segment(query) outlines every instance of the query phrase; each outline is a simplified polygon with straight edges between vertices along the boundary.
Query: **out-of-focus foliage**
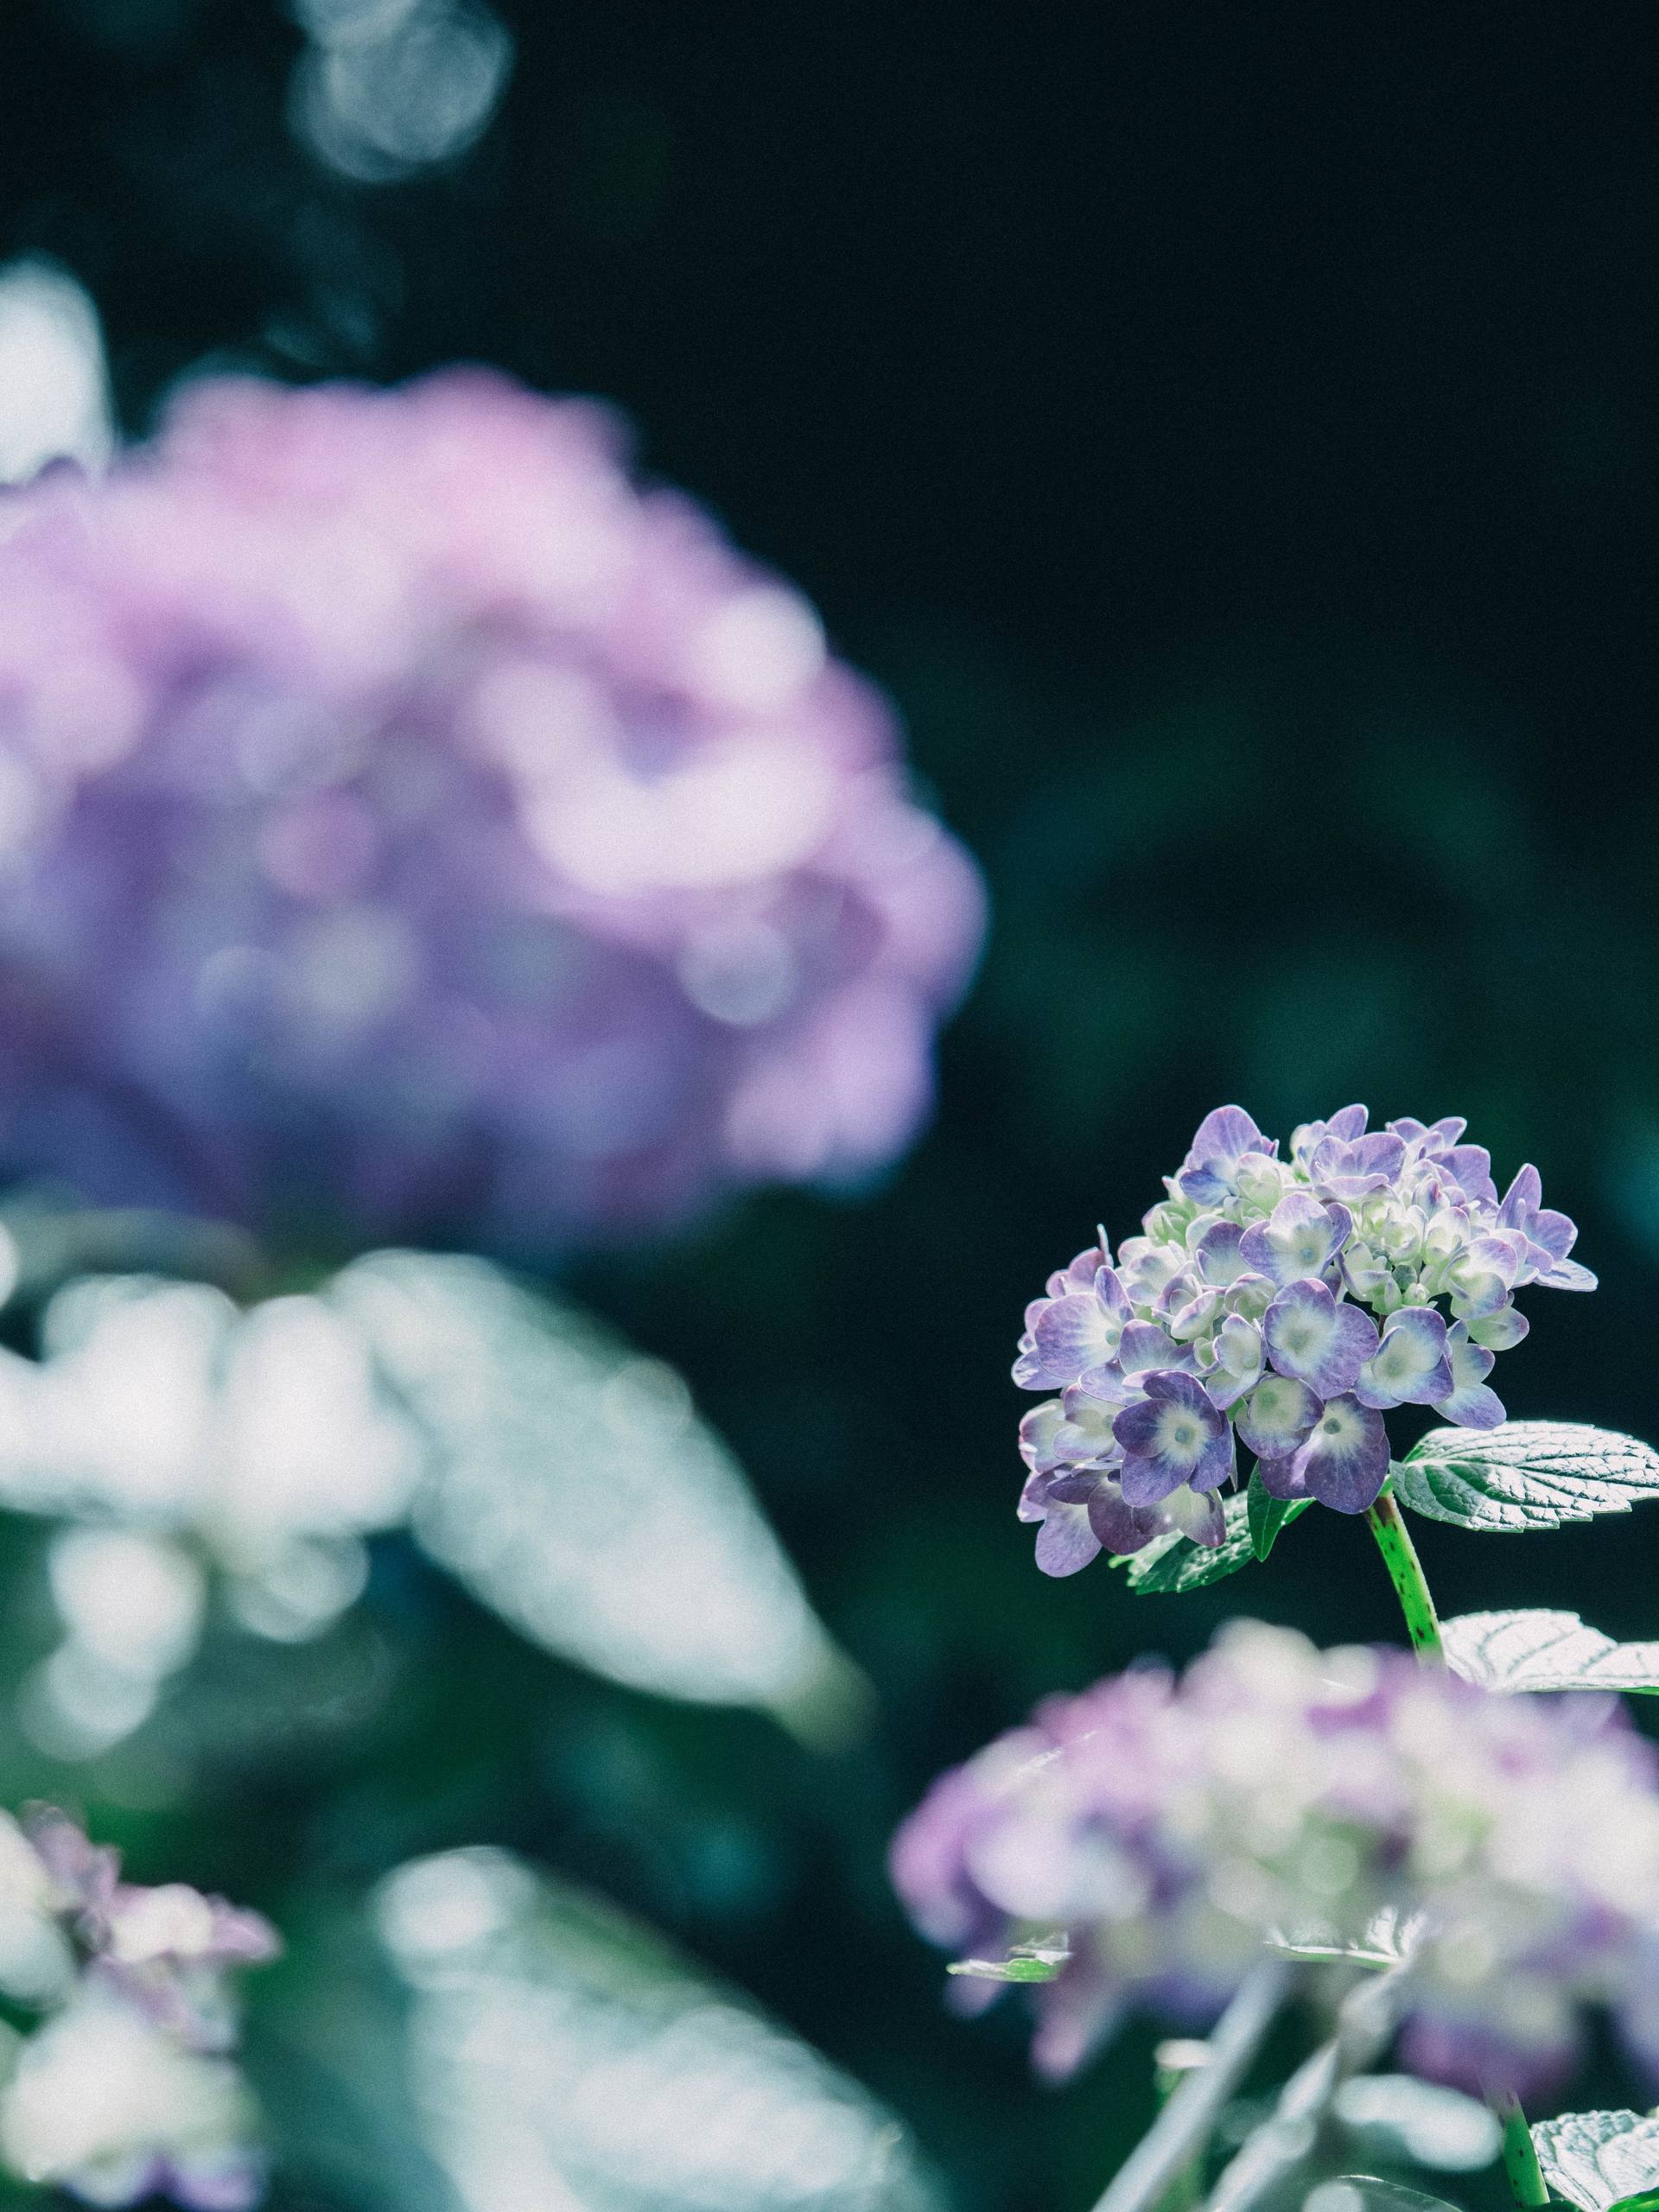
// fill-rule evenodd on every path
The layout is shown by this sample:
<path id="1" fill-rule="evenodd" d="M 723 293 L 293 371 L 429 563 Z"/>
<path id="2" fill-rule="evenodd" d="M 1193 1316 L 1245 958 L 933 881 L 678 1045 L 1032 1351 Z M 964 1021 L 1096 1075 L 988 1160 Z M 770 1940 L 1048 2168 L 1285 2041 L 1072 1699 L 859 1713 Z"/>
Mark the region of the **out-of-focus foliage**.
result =
<path id="1" fill-rule="evenodd" d="M 330 1300 L 359 1326 L 386 1384 L 412 1413 L 428 1446 L 430 1471 L 416 1499 L 414 1526 L 419 1542 L 478 1597 L 544 1647 L 636 1687 L 709 1701 L 756 1705 L 832 1731 L 857 1710 L 861 1685 L 816 1619 L 728 1452 L 696 1415 L 683 1380 L 566 1306 L 528 1296 L 485 1262 L 391 1254 L 357 1262 L 334 1282 Z"/>
<path id="2" fill-rule="evenodd" d="M 0 254 L 49 257 L 86 285 L 105 327 L 122 428 L 141 435 L 175 376 L 197 365 L 389 378 L 478 358 L 547 390 L 600 393 L 642 426 L 645 466 L 688 487 L 815 600 L 838 647 L 893 693 L 946 815 L 987 865 L 997 921 L 983 981 L 945 1041 L 942 1118 L 899 1175 L 856 1208 L 774 1193 L 695 1240 L 586 1262 L 561 1291 L 676 1369 L 743 1465 L 821 1615 L 875 1682 L 880 1709 L 864 1753 L 815 1759 L 755 1714 L 664 1702 L 571 1668 L 502 1624 L 396 1531 L 372 1536 L 364 1596 L 313 1642 L 278 1645 L 209 1617 L 189 1688 L 108 1751 L 66 1765 L 0 1713 L 3 1802 L 70 1789 L 145 1879 L 183 1878 L 256 1901 L 284 1923 L 292 1955 L 253 1988 L 253 2028 L 276 2039 L 283 1989 L 345 1958 L 340 1921 L 306 1902 L 452 1847 L 504 1847 L 654 1923 L 880 2094 L 944 2170 L 957 2212 L 1080 2212 L 1154 2108 L 1146 2039 L 1058 2094 L 1033 2088 L 1013 2020 L 967 2032 L 944 2013 L 938 1962 L 905 1929 L 878 1872 L 892 1825 L 932 1778 L 1057 1688 L 1074 1690 L 1147 1649 L 1189 1656 L 1238 1600 L 1332 1643 L 1399 1635 L 1391 1592 L 1357 1532 L 1309 1513 L 1247 1577 L 1166 1599 L 1100 1574 L 1042 1585 L 1011 1511 L 1009 1344 L 1028 1289 L 1096 1218 L 1121 1236 L 1206 1104 L 1236 1096 L 1269 1128 L 1359 1096 L 1382 1114 L 1463 1112 L 1504 1160 L 1535 1160 L 1603 1279 L 1510 1363 L 1510 1412 L 1659 1438 L 1651 1325 L 1659 1249 L 1655 563 L 1651 11 L 1435 10 L 775 7 L 694 11 L 669 0 L 490 1 L 513 54 L 474 150 L 362 181 L 363 86 L 447 83 L 443 69 L 334 62 L 327 137 L 299 89 L 346 47 L 348 10 L 244 0 L 17 0 L 0 71 Z M 1432 1524 L 1420 1543 L 1446 1611 L 1567 1605 L 1621 1643 L 1659 1633 L 1642 1522 L 1617 1516 L 1511 1546 Z M 414 2205 L 434 2175 L 398 2075 L 341 2000 L 338 2066 L 364 2089 L 330 2182 L 279 2183 L 279 2212 L 349 2212 L 384 2176 Z M 59 1634 L 35 1519 L 0 1521 L 0 1626 L 9 1681 L 49 1654 Z M 469 128 L 458 67 L 448 105 L 417 90 L 375 111 L 399 163 Z M 1573 2088 L 1580 2104 L 1634 2107 L 1639 2090 L 1604 2047 Z M 171 1264 L 131 1248 L 72 1269 L 123 1273 Z M 1504 2190 L 1483 2172 L 1446 2185 L 1484 2212 Z M 375 39 L 442 11 L 376 8 Z"/>
<path id="3" fill-rule="evenodd" d="M 87 1758 L 130 1734 L 197 1649 L 212 1602 L 248 1633 L 289 1644 L 321 1636 L 362 1593 L 370 1569 L 365 1539 L 410 1521 L 417 1542 L 481 1600 L 544 1648 L 630 1685 L 670 1695 L 772 1709 L 810 1736 L 855 1726 L 866 1693 L 817 1619 L 730 1454 L 696 1415 L 682 1378 L 561 1304 L 531 1294 L 484 1261 L 390 1253 L 359 1260 L 312 1294 L 277 1296 L 242 1311 L 219 1288 L 141 1277 L 83 1279 L 59 1291 L 44 1311 L 39 1360 L 0 1350 L 0 1502 L 74 1524 L 54 1535 L 47 1564 L 65 1640 L 23 1685 L 21 1710 L 36 1739 L 65 1758 Z"/>
<path id="4" fill-rule="evenodd" d="M 304 2093 L 291 2077 L 312 2066 L 328 2077 L 327 2095 L 359 2111 L 365 2128 L 385 2129 L 372 2071 L 390 2063 L 407 2095 L 415 2138 L 432 2164 L 423 2181 L 396 2170 L 352 2172 L 338 2145 L 326 2142 L 298 2165 L 337 2185 L 344 2165 L 359 2203 L 403 2212 L 527 2206 L 643 2212 L 673 2204 L 691 2212 L 938 2212 L 941 2200 L 901 2126 L 801 2043 L 696 1970 L 649 1930 L 593 1896 L 542 1876 L 501 1850 L 472 1849 L 420 1859 L 390 1873 L 372 1900 L 372 1936 L 350 1926 L 275 2011 L 285 2056 L 272 2061 L 277 2101 Z M 366 2037 L 371 2082 L 366 2095 L 353 2056 Z"/>

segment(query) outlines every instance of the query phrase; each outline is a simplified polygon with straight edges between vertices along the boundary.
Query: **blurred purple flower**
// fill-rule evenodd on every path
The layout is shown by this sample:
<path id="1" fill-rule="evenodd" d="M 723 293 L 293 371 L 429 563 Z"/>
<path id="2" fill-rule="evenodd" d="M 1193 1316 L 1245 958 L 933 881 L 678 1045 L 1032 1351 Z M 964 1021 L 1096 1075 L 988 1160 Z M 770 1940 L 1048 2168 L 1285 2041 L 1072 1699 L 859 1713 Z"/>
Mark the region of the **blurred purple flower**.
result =
<path id="1" fill-rule="evenodd" d="M 177 1203 L 257 1221 L 320 1222 L 362 1237 L 427 1230 L 519 1245 L 658 1222 L 753 1181 L 851 1177 L 893 1159 L 929 1111 L 932 1034 L 971 968 L 983 926 L 980 880 L 961 848 L 906 795 L 898 734 L 884 701 L 827 654 L 814 613 L 792 590 L 740 557 L 690 501 L 633 485 L 616 427 L 602 411 L 466 372 L 390 391 L 209 381 L 185 392 L 157 441 L 96 484 L 57 475 L 8 500 L 0 523 L 0 1163 L 67 1174 L 98 1200 Z"/>
<path id="2" fill-rule="evenodd" d="M 1180 2030 L 1207 2025 L 1270 1940 L 1363 1945 L 1381 1914 L 1412 1929 L 1402 2057 L 1417 2073 L 1477 2092 L 1507 2084 L 1523 2095 L 1559 2086 L 1580 2054 L 1587 2011 L 1607 2006 L 1637 2063 L 1659 2081 L 1652 1962 L 1659 1955 L 1659 1761 L 1609 1700 L 1498 1697 L 1400 1653 L 1352 1648 L 1322 1654 L 1294 1631 L 1236 1622 L 1181 1677 L 1143 1668 L 1039 1706 L 1032 1720 L 941 1778 L 893 1839 L 892 1877 L 916 1924 L 931 1941 L 995 1966 L 1016 1950 L 1060 1961 L 1057 1978 L 1029 1991 L 1039 2020 L 1033 2061 L 1046 2075 L 1070 2074 L 1131 2011 Z"/>

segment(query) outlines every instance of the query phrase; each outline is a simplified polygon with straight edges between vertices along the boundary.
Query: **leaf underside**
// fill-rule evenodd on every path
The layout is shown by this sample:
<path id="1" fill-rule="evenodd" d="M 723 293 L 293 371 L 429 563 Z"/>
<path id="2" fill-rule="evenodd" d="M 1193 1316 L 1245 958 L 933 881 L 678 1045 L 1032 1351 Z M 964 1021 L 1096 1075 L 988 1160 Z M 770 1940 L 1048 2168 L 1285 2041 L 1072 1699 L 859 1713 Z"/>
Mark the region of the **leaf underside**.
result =
<path id="1" fill-rule="evenodd" d="M 1659 1641 L 1622 1644 L 1583 1624 L 1575 1613 L 1545 1610 L 1474 1613 L 1446 1621 L 1442 1630 L 1447 1663 L 1459 1675 L 1489 1690 L 1505 1693 L 1597 1691 L 1659 1694 Z"/>
<path id="2" fill-rule="evenodd" d="M 1659 1452 L 1635 1439 L 1577 1423 L 1521 1421 L 1485 1432 L 1443 1427 L 1428 1433 L 1391 1471 L 1394 1493 L 1401 1503 L 1425 1516 L 1476 1530 L 1519 1533 L 1627 1510 L 1635 1503 L 1659 1496 Z"/>
<path id="3" fill-rule="evenodd" d="M 1553 2193 L 1587 2212 L 1611 2212 L 1659 2189 L 1659 2120 L 1624 2110 L 1573 2113 L 1534 2125 L 1531 2131 L 1541 2171 Z"/>

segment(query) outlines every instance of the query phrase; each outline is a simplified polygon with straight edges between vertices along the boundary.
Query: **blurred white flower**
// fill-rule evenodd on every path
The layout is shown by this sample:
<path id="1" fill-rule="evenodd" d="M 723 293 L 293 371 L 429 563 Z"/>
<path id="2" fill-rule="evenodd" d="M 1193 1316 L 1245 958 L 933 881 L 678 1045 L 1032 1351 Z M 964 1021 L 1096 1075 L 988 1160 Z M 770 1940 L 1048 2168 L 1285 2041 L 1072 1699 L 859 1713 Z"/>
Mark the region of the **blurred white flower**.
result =
<path id="1" fill-rule="evenodd" d="M 232 2063 L 189 2050 L 117 1991 L 87 1979 L 65 2008 L 23 2042 L 0 2096 L 0 2149 L 10 2166 L 32 2182 L 61 2183 L 93 2205 L 122 2206 L 160 2192 L 199 2212 L 236 2212 L 257 2200 L 262 2172 L 246 2148 L 253 2119 L 248 2092 Z"/>

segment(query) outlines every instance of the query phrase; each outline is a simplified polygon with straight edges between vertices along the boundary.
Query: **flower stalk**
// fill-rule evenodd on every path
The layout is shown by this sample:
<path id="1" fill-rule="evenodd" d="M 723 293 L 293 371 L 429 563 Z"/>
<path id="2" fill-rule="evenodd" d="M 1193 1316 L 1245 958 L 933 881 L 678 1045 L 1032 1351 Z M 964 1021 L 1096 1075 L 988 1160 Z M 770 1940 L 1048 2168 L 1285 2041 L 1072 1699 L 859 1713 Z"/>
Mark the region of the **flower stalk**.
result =
<path id="1" fill-rule="evenodd" d="M 1409 1639 L 1420 1659 L 1426 1664 L 1444 1665 L 1445 1653 L 1439 1619 L 1424 1572 L 1400 1508 L 1390 1492 L 1385 1491 L 1368 1510 L 1366 1517 L 1402 1606 Z"/>
<path id="2" fill-rule="evenodd" d="M 1525 2113 L 1517 2100 L 1511 2093 L 1492 2096 L 1492 2107 L 1503 2127 L 1502 2154 L 1505 2173 L 1517 2207 L 1540 2208 L 1548 2204 L 1549 2196 Z"/>
<path id="3" fill-rule="evenodd" d="M 1294 1970 L 1287 1961 L 1273 1961 L 1259 1964 L 1243 1982 L 1208 2041 L 1207 2063 L 1187 2073 L 1166 2102 L 1154 2122 L 1096 2204 L 1093 2212 L 1154 2212 L 1203 2155 L 1221 2114 L 1249 2069 L 1294 1983 Z"/>

